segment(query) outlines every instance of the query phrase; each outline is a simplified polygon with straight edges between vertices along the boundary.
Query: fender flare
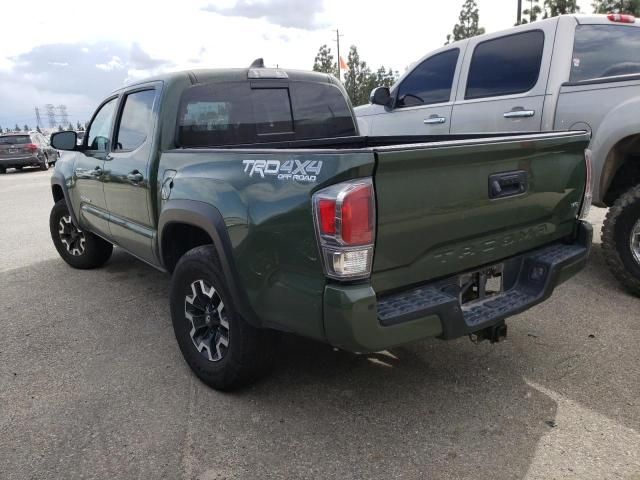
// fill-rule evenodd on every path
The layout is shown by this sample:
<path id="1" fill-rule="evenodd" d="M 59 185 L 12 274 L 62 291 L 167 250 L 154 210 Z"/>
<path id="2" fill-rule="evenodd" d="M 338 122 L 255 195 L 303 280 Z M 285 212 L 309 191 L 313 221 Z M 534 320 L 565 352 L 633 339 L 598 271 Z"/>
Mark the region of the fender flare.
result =
<path id="1" fill-rule="evenodd" d="M 65 179 L 62 173 L 58 171 L 54 171 L 51 177 L 51 186 L 59 186 L 63 192 L 63 196 L 71 217 L 73 223 L 76 227 L 80 228 L 80 226 L 72 206 L 68 190 Z"/>
<path id="2" fill-rule="evenodd" d="M 234 261 L 233 248 L 223 217 L 218 209 L 210 204 L 194 200 L 169 200 L 164 205 L 161 211 L 158 223 L 158 249 L 161 262 L 164 268 L 163 237 L 166 227 L 173 223 L 185 224 L 200 228 L 207 233 L 212 240 L 220 261 L 228 288 L 235 306 L 244 319 L 257 328 L 262 328 L 262 323 L 251 306 L 245 290 L 242 286 L 237 268 Z"/>
<path id="3" fill-rule="evenodd" d="M 609 154 L 618 143 L 626 138 L 640 134 L 640 128 L 637 123 L 637 113 L 640 108 L 640 98 L 635 97 L 626 101 L 610 111 L 603 119 L 595 134 L 589 147 L 592 151 L 594 160 L 594 173 L 598 172 L 594 186 L 594 201 L 602 203 L 610 184 L 621 164 L 613 165 L 608 165 Z"/>

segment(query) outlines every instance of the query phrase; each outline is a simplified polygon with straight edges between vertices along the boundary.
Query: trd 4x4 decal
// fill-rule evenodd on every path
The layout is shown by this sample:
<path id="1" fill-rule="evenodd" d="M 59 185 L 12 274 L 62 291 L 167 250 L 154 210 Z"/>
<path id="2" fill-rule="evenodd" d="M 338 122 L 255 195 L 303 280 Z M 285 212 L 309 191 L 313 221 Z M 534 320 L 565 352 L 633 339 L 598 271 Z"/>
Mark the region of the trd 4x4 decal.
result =
<path id="1" fill-rule="evenodd" d="M 288 160 L 283 162 L 276 160 L 243 160 L 244 172 L 251 177 L 256 176 L 263 178 L 266 176 L 276 176 L 280 180 L 293 180 L 301 182 L 315 182 L 322 169 L 323 161 Z"/>

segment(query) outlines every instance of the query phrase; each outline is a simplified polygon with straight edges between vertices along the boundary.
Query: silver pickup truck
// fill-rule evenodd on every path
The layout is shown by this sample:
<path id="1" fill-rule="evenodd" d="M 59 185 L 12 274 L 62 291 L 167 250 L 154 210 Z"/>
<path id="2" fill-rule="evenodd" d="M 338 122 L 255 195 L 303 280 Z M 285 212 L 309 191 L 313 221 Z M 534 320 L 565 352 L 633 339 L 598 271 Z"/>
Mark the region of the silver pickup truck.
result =
<path id="1" fill-rule="evenodd" d="M 591 151 L 593 156 L 594 178 L 593 200 L 595 205 L 610 208 L 603 230 L 602 242 L 607 262 L 616 278 L 632 292 L 640 295 L 640 25 L 632 15 L 566 15 L 456 42 L 426 55 L 412 66 L 391 89 L 381 87 L 372 91 L 371 104 L 355 108 L 361 135 L 437 135 L 450 133 L 523 132 L 582 129 L 592 132 Z"/>

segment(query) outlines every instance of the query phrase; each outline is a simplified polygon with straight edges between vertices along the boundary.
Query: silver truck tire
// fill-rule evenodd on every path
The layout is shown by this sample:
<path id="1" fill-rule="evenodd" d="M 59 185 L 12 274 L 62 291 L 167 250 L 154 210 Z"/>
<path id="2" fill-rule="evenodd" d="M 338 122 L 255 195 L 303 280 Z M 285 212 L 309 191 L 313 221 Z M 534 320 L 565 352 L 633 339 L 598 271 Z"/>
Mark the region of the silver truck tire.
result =
<path id="1" fill-rule="evenodd" d="M 605 260 L 612 274 L 627 290 L 635 295 L 640 296 L 640 184 L 630 189 L 618 198 L 610 208 L 602 228 L 602 246 Z"/>

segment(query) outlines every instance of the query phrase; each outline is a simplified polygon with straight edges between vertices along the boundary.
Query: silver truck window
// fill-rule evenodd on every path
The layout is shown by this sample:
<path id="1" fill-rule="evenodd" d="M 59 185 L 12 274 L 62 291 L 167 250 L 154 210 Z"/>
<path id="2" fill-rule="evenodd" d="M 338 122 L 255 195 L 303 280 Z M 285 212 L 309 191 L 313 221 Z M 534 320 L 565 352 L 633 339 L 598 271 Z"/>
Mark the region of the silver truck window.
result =
<path id="1" fill-rule="evenodd" d="M 473 99 L 502 96 L 527 92 L 533 88 L 538 80 L 542 59 L 544 43 L 544 33 L 538 29 L 485 41 L 478 44 L 474 51 L 468 77 L 465 99 Z"/>
<path id="2" fill-rule="evenodd" d="M 151 123 L 153 106 L 155 95 L 155 90 L 145 90 L 128 94 L 125 98 L 117 134 L 115 146 L 115 150 L 133 150 L 143 145 L 147 138 Z"/>
<path id="3" fill-rule="evenodd" d="M 632 26 L 612 25 L 581 25 L 576 27 L 574 50 L 571 67 L 570 82 L 578 82 L 617 76 L 640 73 L 640 28 Z"/>
<path id="4" fill-rule="evenodd" d="M 459 55 L 459 49 L 452 49 L 426 59 L 411 72 L 401 83 L 398 90 L 396 107 L 406 107 L 450 102 L 450 98 L 455 71 Z"/>

